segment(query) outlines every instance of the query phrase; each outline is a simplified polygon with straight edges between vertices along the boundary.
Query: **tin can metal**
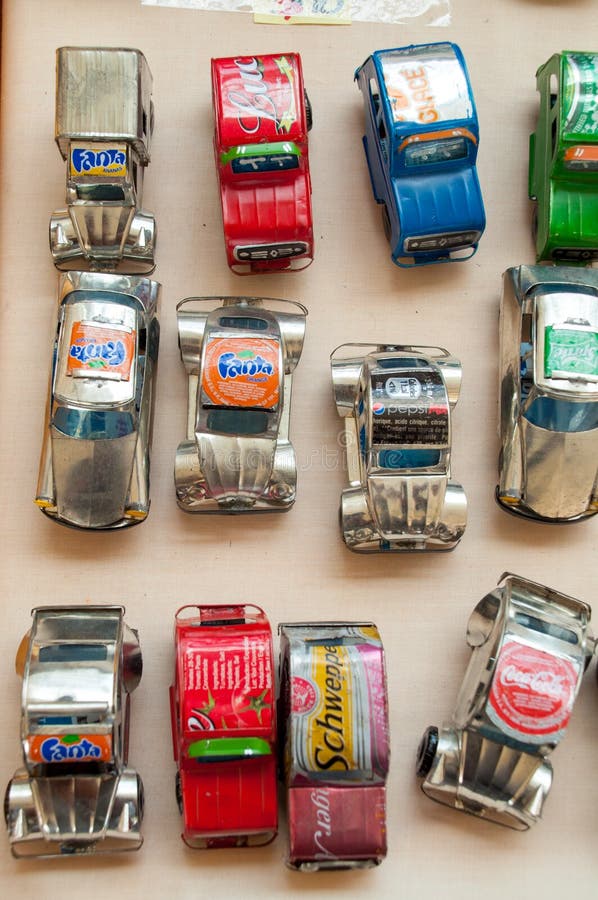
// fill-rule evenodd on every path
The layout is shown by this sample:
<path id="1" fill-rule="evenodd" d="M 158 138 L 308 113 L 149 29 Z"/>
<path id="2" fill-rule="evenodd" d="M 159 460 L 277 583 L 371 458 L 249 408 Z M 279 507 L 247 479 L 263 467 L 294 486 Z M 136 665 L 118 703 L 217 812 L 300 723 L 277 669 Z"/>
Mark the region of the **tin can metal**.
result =
<path id="1" fill-rule="evenodd" d="M 87 269 L 133 274 L 150 274 L 155 267 L 154 254 L 156 226 L 153 215 L 142 210 L 143 173 L 150 160 L 150 149 L 153 126 L 152 77 L 145 56 L 137 49 L 89 47 L 61 47 L 56 53 L 56 142 L 66 165 L 66 208 L 55 211 L 50 220 L 50 247 L 55 264 L 60 270 Z"/>
<path id="2" fill-rule="evenodd" d="M 289 847 L 287 862 L 290 868 L 306 870 L 371 867 L 380 863 L 386 855 L 386 781 L 389 763 L 388 709 L 383 648 L 377 628 L 371 623 L 339 623 L 280 624 L 281 651 L 279 711 L 288 804 Z"/>
<path id="3" fill-rule="evenodd" d="M 564 736 L 585 669 L 591 660 L 595 643 L 589 628 L 591 610 L 585 603 L 516 575 L 504 574 L 496 588 L 479 602 L 470 618 L 466 635 L 472 654 L 452 719 L 440 729 L 431 726 L 424 735 L 418 752 L 417 775 L 423 779 L 422 789 L 430 798 L 460 810 L 518 830 L 525 830 L 539 819 L 552 782 L 552 766 L 547 757 Z"/>

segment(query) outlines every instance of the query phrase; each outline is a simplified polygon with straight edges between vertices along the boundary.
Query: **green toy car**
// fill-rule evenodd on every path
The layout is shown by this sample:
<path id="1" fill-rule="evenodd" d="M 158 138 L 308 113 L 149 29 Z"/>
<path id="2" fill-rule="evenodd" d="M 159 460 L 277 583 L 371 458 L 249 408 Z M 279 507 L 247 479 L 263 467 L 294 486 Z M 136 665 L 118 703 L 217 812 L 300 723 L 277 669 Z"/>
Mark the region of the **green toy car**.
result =
<path id="1" fill-rule="evenodd" d="M 598 260 L 598 53 L 566 51 L 553 55 L 537 72 L 537 86 L 540 93 L 540 108 L 537 130 L 530 136 L 529 187 L 530 199 L 537 201 L 533 228 L 536 245 L 537 261 L 584 265 Z"/>

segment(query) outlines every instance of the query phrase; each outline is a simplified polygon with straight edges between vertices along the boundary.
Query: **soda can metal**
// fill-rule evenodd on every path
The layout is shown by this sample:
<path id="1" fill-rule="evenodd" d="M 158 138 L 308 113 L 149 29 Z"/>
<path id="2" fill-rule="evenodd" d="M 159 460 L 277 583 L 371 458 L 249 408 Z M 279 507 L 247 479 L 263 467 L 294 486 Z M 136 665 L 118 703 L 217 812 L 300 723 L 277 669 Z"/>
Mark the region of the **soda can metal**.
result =
<path id="1" fill-rule="evenodd" d="M 142 210 L 143 174 L 149 162 L 154 117 L 152 97 L 152 76 L 144 56 L 138 49 L 90 47 L 61 47 L 56 52 L 56 142 L 66 165 L 66 208 L 55 211 L 50 220 L 50 247 L 55 264 L 60 270 L 87 269 L 133 274 L 150 274 L 155 267 L 154 255 L 156 226 L 154 216 Z"/>
<path id="2" fill-rule="evenodd" d="M 377 627 L 371 623 L 321 622 L 279 625 L 281 645 L 279 716 L 288 808 L 289 847 L 287 861 L 290 868 L 306 870 L 372 867 L 381 863 L 386 854 L 386 782 L 389 764 L 389 729 L 384 653 Z"/>
<path id="3" fill-rule="evenodd" d="M 126 625 L 122 606 L 54 607 L 34 608 L 32 626 L 17 651 L 16 667 L 23 680 L 21 719 L 21 738 L 24 766 L 17 771 L 6 789 L 5 814 L 12 854 L 17 857 L 37 857 L 139 849 L 142 843 L 143 788 L 140 776 L 128 764 L 129 696 L 141 680 L 142 661 L 137 632 Z"/>
<path id="4" fill-rule="evenodd" d="M 516 575 L 504 574 L 497 587 L 477 604 L 468 623 L 467 638 L 472 654 L 451 720 L 440 729 L 430 726 L 423 736 L 418 753 L 417 774 L 423 779 L 422 790 L 432 799 L 473 815 L 523 831 L 539 820 L 551 784 L 553 771 L 548 756 L 565 734 L 581 680 L 594 651 L 595 642 L 589 628 L 591 610 L 585 603 Z"/>

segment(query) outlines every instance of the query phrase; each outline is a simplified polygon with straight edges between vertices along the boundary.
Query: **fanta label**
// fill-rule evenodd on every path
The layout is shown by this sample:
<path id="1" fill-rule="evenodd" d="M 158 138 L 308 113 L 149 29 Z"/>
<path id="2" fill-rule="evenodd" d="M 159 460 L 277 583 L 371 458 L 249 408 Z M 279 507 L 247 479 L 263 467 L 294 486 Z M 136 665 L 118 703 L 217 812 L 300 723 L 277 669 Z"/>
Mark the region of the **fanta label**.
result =
<path id="1" fill-rule="evenodd" d="M 75 322 L 72 327 L 67 362 L 67 375 L 80 375 L 89 373 L 89 377 L 99 377 L 103 375 L 125 381 L 129 380 L 131 367 L 135 351 L 136 332 L 131 329 L 113 328 L 89 322 Z"/>
<path id="2" fill-rule="evenodd" d="M 238 338 L 212 338 L 207 344 L 202 372 L 202 388 L 209 402 L 217 406 L 274 409 L 278 405 L 280 385 L 280 345 L 277 338 Z"/>
<path id="3" fill-rule="evenodd" d="M 94 175 L 101 176 L 123 177 L 127 175 L 127 158 L 125 145 L 102 144 L 96 147 L 82 146 L 71 146 L 70 161 L 70 176 Z"/>
<path id="4" fill-rule="evenodd" d="M 295 771 L 310 777 L 314 774 L 327 775 L 329 780 L 350 779 L 385 775 L 388 762 L 388 732 L 385 679 L 382 652 L 378 634 L 348 635 L 344 633 L 320 643 L 291 639 L 290 715 L 291 725 L 289 729 L 291 764 Z"/>
<path id="5" fill-rule="evenodd" d="M 551 654 L 514 640 L 505 643 L 500 653 L 486 707 L 489 718 L 505 732 L 526 737 L 533 742 L 555 735 L 565 729 L 568 723 L 576 694 L 580 674 L 579 667 L 563 657 Z"/>
<path id="6" fill-rule="evenodd" d="M 110 761 L 112 754 L 112 743 L 109 735 L 80 735 L 74 734 L 61 736 L 35 735 L 27 737 L 27 759 L 33 763 L 55 763 L 79 761 Z"/>

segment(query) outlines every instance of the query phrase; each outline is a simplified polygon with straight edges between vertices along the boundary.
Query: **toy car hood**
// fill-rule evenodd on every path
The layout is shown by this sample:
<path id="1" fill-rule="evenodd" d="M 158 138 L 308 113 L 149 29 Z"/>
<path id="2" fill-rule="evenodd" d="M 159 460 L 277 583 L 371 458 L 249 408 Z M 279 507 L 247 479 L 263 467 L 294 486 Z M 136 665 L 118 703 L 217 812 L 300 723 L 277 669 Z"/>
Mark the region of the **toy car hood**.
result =
<path id="1" fill-rule="evenodd" d="M 476 243 L 485 226 L 485 220 L 482 213 L 481 192 L 475 167 L 465 167 L 451 171 L 443 170 L 442 174 L 436 175 L 427 171 L 422 175 L 406 176 L 400 180 L 392 180 L 392 187 L 404 233 L 411 236 L 408 241 L 409 250 L 425 250 L 425 242 L 415 245 L 418 236 L 446 234 L 446 249 L 451 250 L 450 234 L 467 232 L 468 243 Z M 450 221 L 450 229 L 443 225 Z M 408 252 L 407 246 L 402 250 Z"/>

